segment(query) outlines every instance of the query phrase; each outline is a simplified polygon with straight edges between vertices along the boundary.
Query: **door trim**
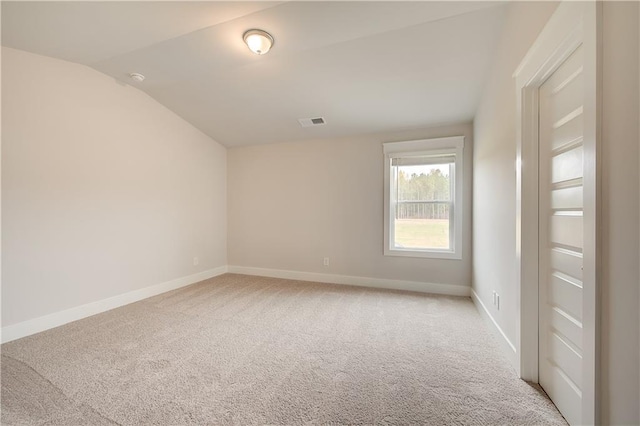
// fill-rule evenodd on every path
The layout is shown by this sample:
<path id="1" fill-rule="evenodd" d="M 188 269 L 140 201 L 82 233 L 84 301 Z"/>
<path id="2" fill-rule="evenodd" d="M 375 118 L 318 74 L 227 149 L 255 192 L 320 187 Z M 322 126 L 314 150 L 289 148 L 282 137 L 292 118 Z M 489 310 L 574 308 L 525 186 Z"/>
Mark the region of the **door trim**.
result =
<path id="1" fill-rule="evenodd" d="M 584 424 L 597 424 L 599 419 L 598 364 L 599 360 L 600 270 L 600 213 L 601 175 L 600 171 L 601 65 L 601 26 L 602 6 L 600 2 L 562 2 L 558 7 L 515 72 L 517 103 L 516 205 L 516 244 L 518 316 L 516 343 L 518 363 L 516 367 L 521 378 L 537 383 L 539 367 L 538 326 L 538 288 L 539 284 L 538 269 L 538 89 L 551 74 L 582 44 L 584 53 L 584 76 L 585 82 L 584 115 L 584 224 L 583 355 L 582 419 Z"/>

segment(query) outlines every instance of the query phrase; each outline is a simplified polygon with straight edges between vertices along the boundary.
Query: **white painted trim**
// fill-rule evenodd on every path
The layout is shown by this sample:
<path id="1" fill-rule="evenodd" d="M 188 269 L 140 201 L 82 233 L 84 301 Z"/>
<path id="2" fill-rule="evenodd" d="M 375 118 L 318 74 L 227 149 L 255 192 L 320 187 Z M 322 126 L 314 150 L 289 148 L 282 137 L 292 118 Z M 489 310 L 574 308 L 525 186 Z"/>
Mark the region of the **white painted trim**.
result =
<path id="1" fill-rule="evenodd" d="M 562 3 L 550 19 L 514 74 L 516 82 L 517 105 L 516 148 L 516 259 L 517 276 L 516 286 L 518 306 L 516 346 L 519 350 L 519 361 L 517 370 L 521 378 L 537 383 L 539 379 L 538 312 L 539 291 L 538 286 L 538 231 L 538 177 L 538 88 L 583 41 L 582 5 L 577 3 Z"/>
<path id="2" fill-rule="evenodd" d="M 229 265 L 228 272 L 231 273 L 286 279 L 326 283 L 347 285 L 410 291 L 448 295 L 469 297 L 471 288 L 466 286 L 446 284 L 421 282 L 374 278 L 318 273 L 272 269 L 238 266 L 233 266 Z"/>
<path id="3" fill-rule="evenodd" d="M 458 260 L 462 259 L 463 222 L 464 208 L 464 148 L 465 136 L 453 136 L 451 137 L 382 143 L 384 158 L 384 172 L 383 195 L 384 211 L 383 220 L 384 224 L 383 247 L 384 256 L 394 256 Z M 426 249 L 420 250 L 402 249 L 391 247 L 391 242 L 395 240 L 392 221 L 395 216 L 394 210 L 395 206 L 395 198 L 392 193 L 391 158 L 400 153 L 407 155 L 421 154 L 430 155 L 451 154 L 455 155 L 454 172 L 454 186 L 453 190 L 454 196 L 451 214 L 454 219 L 450 222 L 451 250 Z"/>
<path id="4" fill-rule="evenodd" d="M 471 288 L 471 297 L 478 311 L 488 324 L 489 324 L 492 331 L 497 338 L 498 342 L 503 353 L 507 358 L 515 369 L 519 363 L 518 354 L 515 346 L 507 336 L 481 300 L 475 291 Z"/>
<path id="5" fill-rule="evenodd" d="M 71 308 L 9 326 L 2 327 L 0 334 L 2 343 L 4 343 L 44 331 L 160 294 L 196 283 L 228 272 L 232 273 L 298 280 L 380 288 L 469 297 L 470 293 L 470 287 L 457 285 L 383 279 L 328 274 L 234 266 L 222 266 L 216 268 L 151 286 L 83 305 Z"/>
<path id="6" fill-rule="evenodd" d="M 584 110 L 584 198 L 583 341 L 582 424 L 599 424 L 598 368 L 599 350 L 599 325 L 600 224 L 600 158 L 601 46 L 601 2 L 562 2 L 548 22 L 514 74 L 517 98 L 516 221 L 516 239 L 518 320 L 516 348 L 519 352 L 518 372 L 522 378 L 538 382 L 539 364 L 538 297 L 539 291 L 538 270 L 539 266 L 538 239 L 538 103 L 537 90 L 544 82 L 578 47 L 583 44 L 585 93 Z"/>
<path id="7" fill-rule="evenodd" d="M 199 282 L 226 273 L 227 267 L 223 266 L 184 277 L 129 292 L 101 300 L 68 309 L 12 325 L 2 327 L 0 340 L 4 343 L 34 334 L 97 314 L 132 303 L 163 293 Z"/>

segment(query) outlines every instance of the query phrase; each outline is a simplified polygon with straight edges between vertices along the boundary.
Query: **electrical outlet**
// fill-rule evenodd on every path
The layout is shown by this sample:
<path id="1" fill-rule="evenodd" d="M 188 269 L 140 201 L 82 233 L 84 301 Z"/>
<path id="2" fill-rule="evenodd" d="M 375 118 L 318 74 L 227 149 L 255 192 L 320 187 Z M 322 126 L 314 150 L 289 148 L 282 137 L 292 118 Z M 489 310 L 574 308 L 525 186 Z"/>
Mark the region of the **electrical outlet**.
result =
<path id="1" fill-rule="evenodd" d="M 198 257 L 194 257 L 193 260 L 193 266 L 195 266 L 199 265 L 199 259 Z"/>
<path id="2" fill-rule="evenodd" d="M 329 257 L 325 257 L 323 260 L 323 265 L 326 266 L 324 267 L 329 266 Z"/>

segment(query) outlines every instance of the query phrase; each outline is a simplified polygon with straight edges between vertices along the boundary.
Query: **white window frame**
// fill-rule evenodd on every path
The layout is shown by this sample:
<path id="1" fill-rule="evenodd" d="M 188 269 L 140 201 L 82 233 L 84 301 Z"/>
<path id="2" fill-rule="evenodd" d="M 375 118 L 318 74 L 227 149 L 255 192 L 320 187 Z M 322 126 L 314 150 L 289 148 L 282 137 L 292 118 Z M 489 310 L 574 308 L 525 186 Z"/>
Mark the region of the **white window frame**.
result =
<path id="1" fill-rule="evenodd" d="M 444 259 L 462 259 L 463 207 L 463 159 L 464 139 L 463 135 L 443 138 L 383 143 L 384 163 L 384 256 L 397 256 Z M 452 246 L 449 250 L 435 249 L 398 248 L 391 245 L 394 240 L 395 196 L 392 192 L 392 158 L 397 158 L 399 153 L 407 156 L 455 155 L 453 166 L 454 180 L 452 202 L 450 210 L 450 241 Z"/>

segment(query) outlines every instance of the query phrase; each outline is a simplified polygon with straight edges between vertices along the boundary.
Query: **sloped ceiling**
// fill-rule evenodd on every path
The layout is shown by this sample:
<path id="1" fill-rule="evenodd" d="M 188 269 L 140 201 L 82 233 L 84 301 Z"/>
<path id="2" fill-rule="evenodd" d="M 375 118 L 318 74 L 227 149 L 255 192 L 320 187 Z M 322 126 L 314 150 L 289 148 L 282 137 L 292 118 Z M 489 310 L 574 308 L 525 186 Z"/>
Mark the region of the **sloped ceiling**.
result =
<path id="1" fill-rule="evenodd" d="M 411 129 L 473 119 L 504 19 L 504 4 L 492 2 L 58 2 L 2 2 L 2 45 L 84 64 L 144 91 L 219 142 L 229 147 Z M 247 50 L 241 35 L 249 28 L 262 28 L 274 35 L 275 45 L 267 55 L 259 56 Z M 323 116 L 327 125 L 302 129 L 296 119 Z M 143 73 L 147 78 L 141 83 L 135 83 L 127 77 L 132 72 Z"/>

